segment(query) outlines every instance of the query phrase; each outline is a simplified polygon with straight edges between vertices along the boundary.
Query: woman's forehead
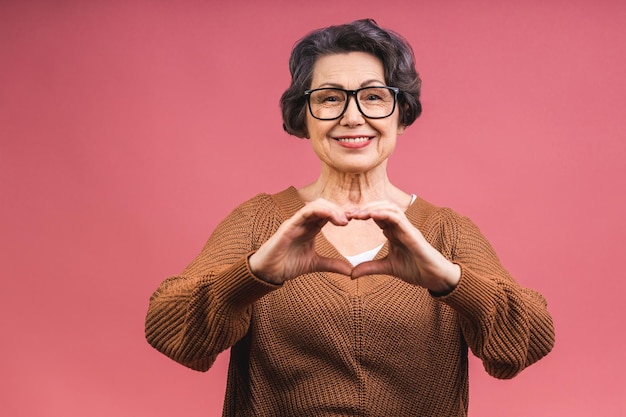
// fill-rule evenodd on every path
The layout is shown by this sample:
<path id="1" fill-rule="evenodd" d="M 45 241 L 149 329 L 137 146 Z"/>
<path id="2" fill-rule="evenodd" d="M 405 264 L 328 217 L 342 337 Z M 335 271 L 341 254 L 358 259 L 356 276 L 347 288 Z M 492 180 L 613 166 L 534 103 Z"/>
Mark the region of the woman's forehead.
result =
<path id="1" fill-rule="evenodd" d="M 374 82 L 384 82 L 384 69 L 381 60 L 373 55 L 362 52 L 350 52 L 345 53 L 326 55 L 322 56 L 316 60 L 313 70 L 312 87 L 318 87 L 324 85 L 354 88 L 366 84 Z"/>

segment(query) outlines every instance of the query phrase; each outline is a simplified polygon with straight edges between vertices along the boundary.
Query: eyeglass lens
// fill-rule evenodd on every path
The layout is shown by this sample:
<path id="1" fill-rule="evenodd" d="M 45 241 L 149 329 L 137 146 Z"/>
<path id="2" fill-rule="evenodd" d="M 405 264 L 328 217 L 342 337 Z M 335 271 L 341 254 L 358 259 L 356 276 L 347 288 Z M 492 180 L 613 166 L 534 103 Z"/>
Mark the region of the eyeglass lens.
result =
<path id="1" fill-rule="evenodd" d="M 392 89 L 385 87 L 368 87 L 357 90 L 356 95 L 358 107 L 362 114 L 369 118 L 382 118 L 387 117 L 393 113 L 395 106 L 395 93 Z M 310 93 L 310 109 L 313 116 L 320 119 L 335 119 L 341 116 L 347 108 L 348 104 L 348 94 L 345 90 L 332 88 L 324 88 L 315 90 Z"/>

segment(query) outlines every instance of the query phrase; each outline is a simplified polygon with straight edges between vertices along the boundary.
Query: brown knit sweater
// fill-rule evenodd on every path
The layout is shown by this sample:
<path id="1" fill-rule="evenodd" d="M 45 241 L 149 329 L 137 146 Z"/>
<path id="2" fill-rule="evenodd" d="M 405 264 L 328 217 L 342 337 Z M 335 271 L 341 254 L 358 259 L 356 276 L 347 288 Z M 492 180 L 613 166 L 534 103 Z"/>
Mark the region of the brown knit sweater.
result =
<path id="1" fill-rule="evenodd" d="M 294 187 L 274 195 L 260 194 L 239 206 L 218 226 L 197 258 L 178 276 L 165 280 L 151 297 L 146 322 L 146 338 L 152 346 L 183 365 L 199 371 L 209 370 L 219 352 L 232 348 L 223 416 L 414 416 L 427 417 L 466 416 L 468 407 L 468 346 L 483 362 L 487 372 L 497 378 L 510 378 L 548 353 L 554 342 L 553 326 L 544 298 L 536 292 L 519 286 L 501 265 L 491 246 L 472 222 L 449 209 L 438 208 L 419 198 L 406 211 L 407 217 L 442 254 L 461 266 L 461 278 L 457 287 L 445 297 L 435 297 L 425 289 L 386 275 L 368 276 L 354 280 L 335 273 L 316 273 L 304 275 L 276 287 L 255 277 L 248 268 L 247 257 L 273 234 L 281 223 L 304 205 Z M 315 247 L 322 256 L 342 258 L 336 250 L 320 233 Z M 386 244 L 376 258 L 384 257 L 388 250 Z"/>

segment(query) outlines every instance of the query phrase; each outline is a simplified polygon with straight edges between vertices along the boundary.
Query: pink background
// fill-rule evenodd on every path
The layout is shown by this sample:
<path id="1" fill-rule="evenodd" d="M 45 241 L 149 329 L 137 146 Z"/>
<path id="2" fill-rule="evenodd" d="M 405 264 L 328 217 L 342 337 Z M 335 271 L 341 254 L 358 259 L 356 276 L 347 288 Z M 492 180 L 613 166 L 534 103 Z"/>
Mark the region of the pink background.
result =
<path id="1" fill-rule="evenodd" d="M 391 164 L 391 179 L 404 189 L 469 215 L 481 227 L 518 281 L 545 294 L 556 324 L 557 340 L 553 353 L 509 382 L 491 379 L 471 360 L 471 416 L 626 416 L 624 273 L 626 150 L 626 3 L 617 0 L 479 1 L 309 1 L 225 2 L 197 1 L 0 1 L 0 173 L 1 177 L 0 414 L 7 417 L 210 416 L 221 413 L 227 353 L 205 374 L 185 369 L 149 347 L 142 332 L 149 295 L 165 277 L 179 272 L 197 253 L 219 220 L 239 203 L 260 191 L 275 192 L 289 185 L 301 186 L 315 179 L 318 165 L 307 142 L 283 134 L 277 101 L 288 83 L 287 59 L 293 43 L 310 29 L 369 16 L 404 35 L 413 44 L 423 82 L 424 115 L 402 136 Z"/>

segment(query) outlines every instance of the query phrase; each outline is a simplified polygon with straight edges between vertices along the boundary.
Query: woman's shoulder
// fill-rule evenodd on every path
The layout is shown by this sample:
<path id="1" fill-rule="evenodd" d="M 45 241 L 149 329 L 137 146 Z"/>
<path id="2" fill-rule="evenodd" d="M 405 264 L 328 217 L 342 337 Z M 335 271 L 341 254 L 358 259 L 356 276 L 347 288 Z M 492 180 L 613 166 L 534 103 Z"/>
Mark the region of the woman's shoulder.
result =
<path id="1" fill-rule="evenodd" d="M 459 220 L 467 218 L 450 207 L 438 205 L 426 200 L 423 197 L 417 196 L 412 204 L 407 211 L 407 217 L 415 219 L 424 222 L 428 221 L 445 220 Z"/>
<path id="2" fill-rule="evenodd" d="M 428 201 L 418 196 L 415 201 L 406 213 L 410 221 L 418 228 L 423 231 L 429 230 L 441 232 L 454 235 L 464 230 L 476 228 L 476 226 L 468 216 L 460 213 L 454 209 L 446 206 L 441 206 Z"/>
<path id="3" fill-rule="evenodd" d="M 247 212 L 262 216 L 281 213 L 288 217 L 304 205 L 298 194 L 294 186 L 290 186 L 278 192 L 260 192 L 244 201 L 235 208 L 234 212 Z"/>
<path id="4" fill-rule="evenodd" d="M 296 189 L 291 186 L 279 191 L 260 191 L 257 193 L 252 195 L 245 200 L 239 203 L 238 206 L 247 206 L 252 205 L 265 204 L 269 203 L 276 202 L 276 198 L 289 198 L 291 191 Z M 296 193 L 297 196 L 297 190 Z"/>

